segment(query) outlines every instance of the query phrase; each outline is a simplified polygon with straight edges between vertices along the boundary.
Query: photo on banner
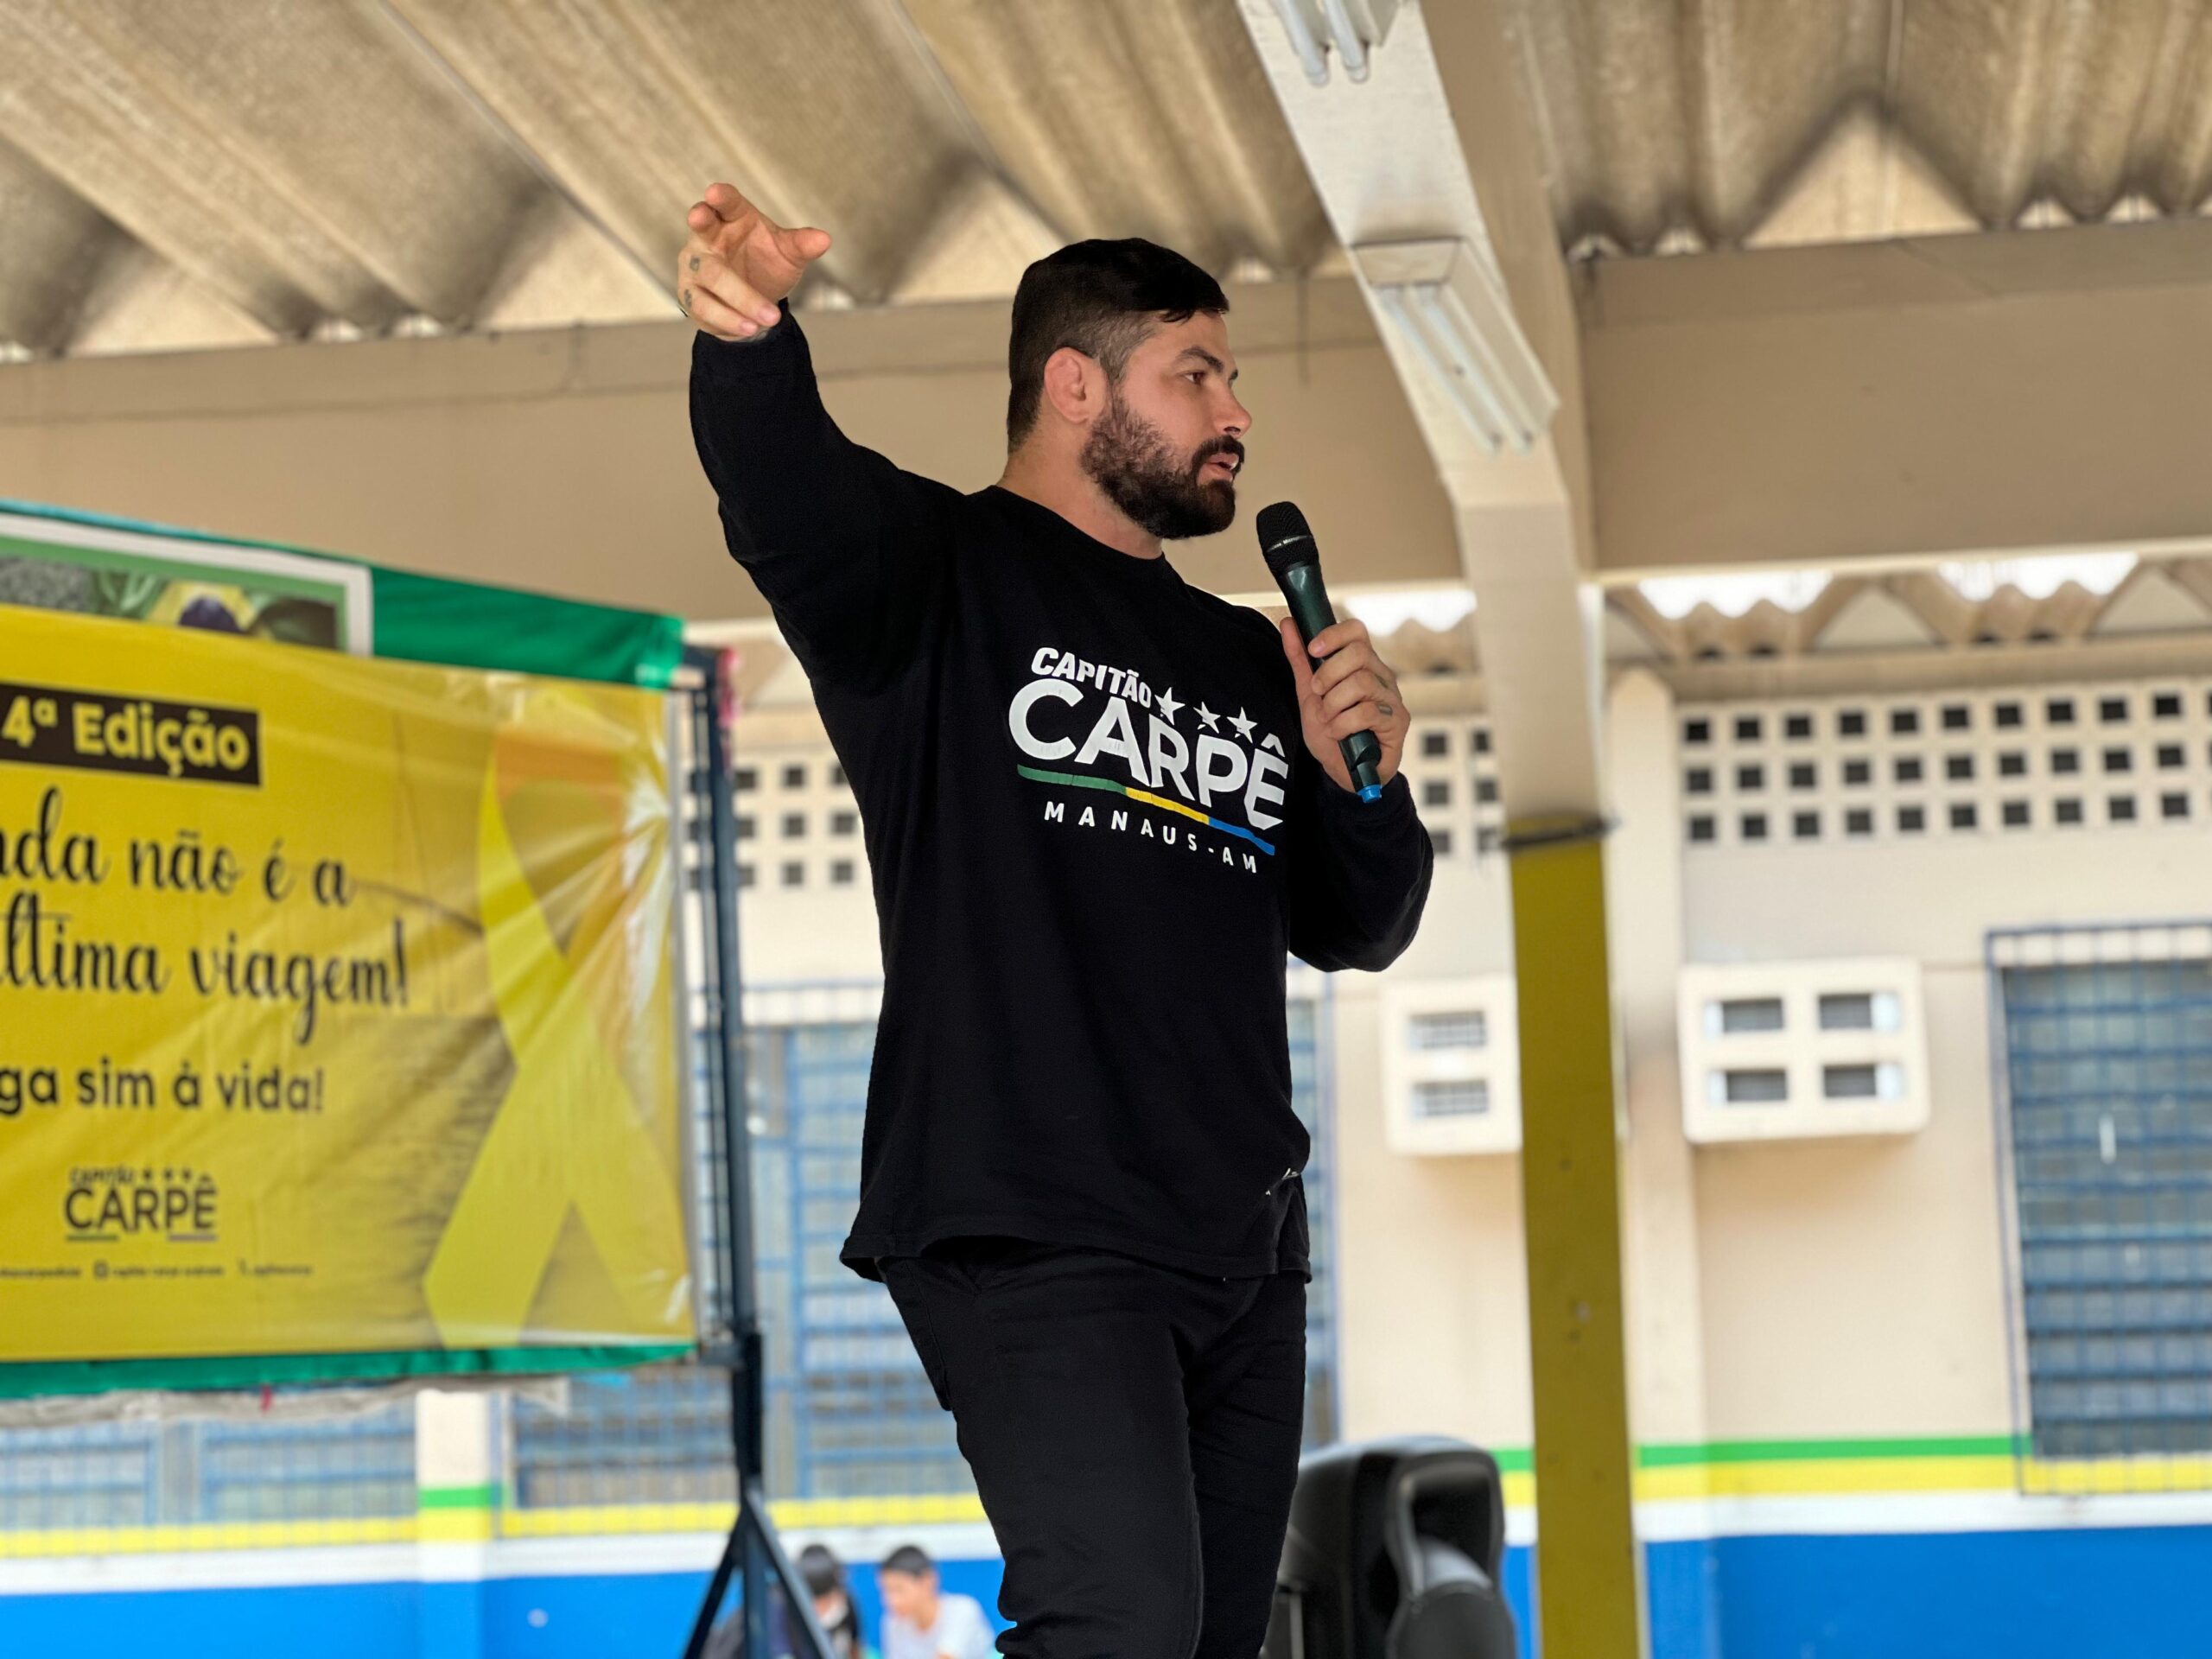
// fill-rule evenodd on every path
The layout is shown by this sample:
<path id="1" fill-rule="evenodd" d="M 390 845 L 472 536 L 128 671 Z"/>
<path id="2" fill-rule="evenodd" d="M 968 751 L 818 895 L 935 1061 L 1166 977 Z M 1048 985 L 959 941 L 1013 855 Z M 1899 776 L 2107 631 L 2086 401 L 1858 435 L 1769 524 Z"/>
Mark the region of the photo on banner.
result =
<path id="1" fill-rule="evenodd" d="M 0 607 L 0 1371 L 10 1363 L 316 1354 L 439 1354 L 599 1346 L 663 1357 L 695 1342 L 683 1147 L 670 724 L 664 696 L 632 687 L 405 664 Z"/>
<path id="2" fill-rule="evenodd" d="M 171 532 L 156 534 L 0 507 L 0 606 L 110 618 L 370 654 L 372 638 L 372 582 L 366 567 L 276 550 Z"/>

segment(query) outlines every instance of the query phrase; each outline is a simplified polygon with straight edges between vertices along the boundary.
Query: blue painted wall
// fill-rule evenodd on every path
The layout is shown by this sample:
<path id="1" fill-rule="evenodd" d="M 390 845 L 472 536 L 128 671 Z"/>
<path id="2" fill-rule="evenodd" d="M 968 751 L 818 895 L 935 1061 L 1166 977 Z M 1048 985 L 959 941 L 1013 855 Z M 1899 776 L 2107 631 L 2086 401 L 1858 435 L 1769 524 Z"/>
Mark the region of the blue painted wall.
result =
<path id="1" fill-rule="evenodd" d="M 1922 1535 L 1735 1539 L 1720 1545 L 1721 1651 L 1731 1659 L 2194 1659 L 2212 1654 L 2212 1527 Z"/>
<path id="2" fill-rule="evenodd" d="M 312 1655 L 321 1659 L 410 1659 L 420 1649 L 422 1586 L 404 1583 L 224 1590 L 0 1596 L 0 1659 L 43 1659 L 100 1652 L 157 1652 L 216 1659 L 278 1659 Z"/>
<path id="3" fill-rule="evenodd" d="M 1660 1544 L 1647 1552 L 1655 1659 L 2194 1659 L 2212 1650 L 2212 1527 L 1866 1537 L 1778 1537 Z M 702 1573 L 507 1579 L 475 1585 L 381 1585 L 0 1597 L 0 1656 L 153 1649 L 222 1659 L 455 1659 L 451 1637 L 481 1630 L 478 1659 L 658 1659 L 677 1653 L 705 1582 Z M 974 1596 L 995 1614 L 997 1561 L 945 1562 L 946 1588 Z M 1511 1551 L 1504 1585 L 1529 1649 L 1531 1553 Z M 854 1573 L 855 1594 L 872 1634 L 881 1618 L 872 1573 Z"/>

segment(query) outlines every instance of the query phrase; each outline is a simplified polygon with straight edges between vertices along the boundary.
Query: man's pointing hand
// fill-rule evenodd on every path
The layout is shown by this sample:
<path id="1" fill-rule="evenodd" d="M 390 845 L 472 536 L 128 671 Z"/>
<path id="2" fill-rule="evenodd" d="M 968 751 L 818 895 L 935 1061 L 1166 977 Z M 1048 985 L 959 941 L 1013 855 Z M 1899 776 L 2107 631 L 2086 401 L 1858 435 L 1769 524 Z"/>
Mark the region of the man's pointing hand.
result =
<path id="1" fill-rule="evenodd" d="M 827 251 L 832 238 L 820 228 L 781 228 L 728 183 L 713 183 L 686 215 L 690 235 L 678 257 L 676 287 L 681 308 L 703 332 L 728 341 L 755 337 L 778 321 L 777 302 L 791 292 L 807 267 Z"/>

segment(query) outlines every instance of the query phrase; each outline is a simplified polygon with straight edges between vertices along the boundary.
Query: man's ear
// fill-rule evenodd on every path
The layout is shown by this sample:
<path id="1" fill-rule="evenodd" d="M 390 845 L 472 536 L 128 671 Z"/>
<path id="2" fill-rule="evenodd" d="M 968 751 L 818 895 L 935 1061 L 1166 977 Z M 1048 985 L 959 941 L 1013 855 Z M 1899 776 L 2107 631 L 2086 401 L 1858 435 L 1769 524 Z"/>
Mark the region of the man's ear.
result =
<path id="1" fill-rule="evenodd" d="M 1043 397 L 1063 419 L 1073 424 L 1088 426 L 1104 408 L 1105 375 L 1097 362 L 1071 346 L 1062 346 L 1052 353 L 1045 366 L 1042 378 Z"/>

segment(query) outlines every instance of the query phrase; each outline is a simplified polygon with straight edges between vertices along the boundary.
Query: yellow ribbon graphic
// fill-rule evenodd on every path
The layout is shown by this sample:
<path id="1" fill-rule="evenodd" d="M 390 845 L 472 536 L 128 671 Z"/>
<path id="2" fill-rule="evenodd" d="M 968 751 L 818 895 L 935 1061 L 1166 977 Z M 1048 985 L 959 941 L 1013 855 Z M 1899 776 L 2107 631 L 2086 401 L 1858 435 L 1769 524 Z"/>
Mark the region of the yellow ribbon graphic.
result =
<path id="1" fill-rule="evenodd" d="M 512 1345 L 521 1333 L 573 1206 L 630 1319 L 629 1338 L 651 1332 L 681 1339 L 691 1335 L 688 1258 L 675 1172 L 654 1141 L 652 1123 L 609 1049 L 601 1021 L 635 1012 L 619 986 L 602 982 L 620 972 L 622 952 L 656 935 L 626 895 L 615 918 L 622 940 L 581 926 L 564 952 L 518 857 L 501 803 L 496 745 L 480 796 L 478 853 L 480 912 L 493 1001 L 516 1068 L 424 1277 L 425 1300 L 447 1346 Z M 534 693 L 537 697 L 574 697 L 566 688 Z"/>

